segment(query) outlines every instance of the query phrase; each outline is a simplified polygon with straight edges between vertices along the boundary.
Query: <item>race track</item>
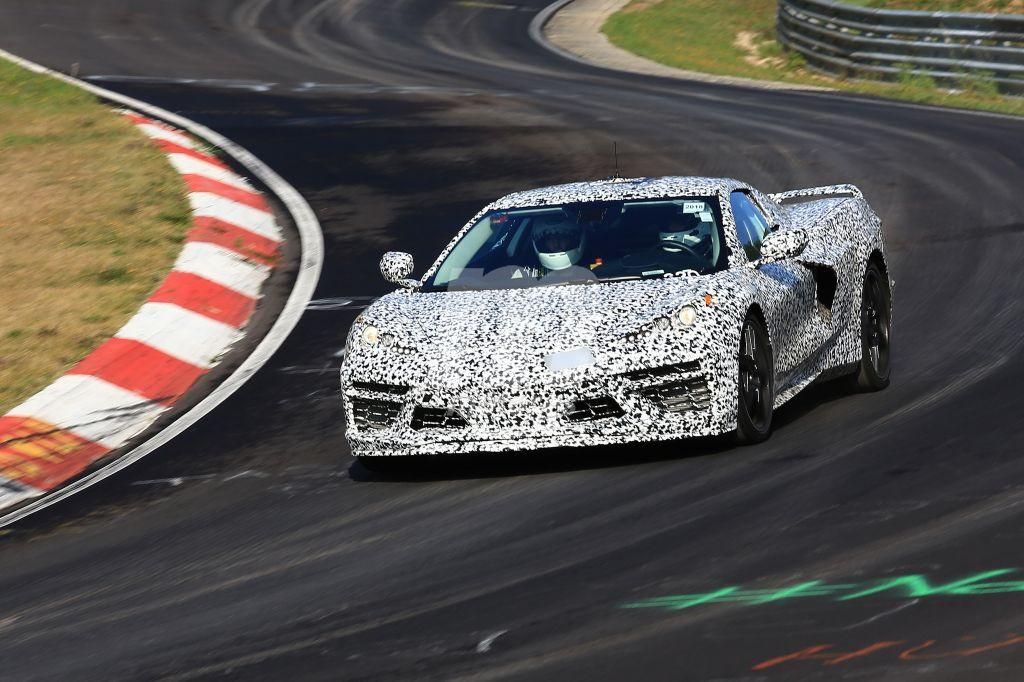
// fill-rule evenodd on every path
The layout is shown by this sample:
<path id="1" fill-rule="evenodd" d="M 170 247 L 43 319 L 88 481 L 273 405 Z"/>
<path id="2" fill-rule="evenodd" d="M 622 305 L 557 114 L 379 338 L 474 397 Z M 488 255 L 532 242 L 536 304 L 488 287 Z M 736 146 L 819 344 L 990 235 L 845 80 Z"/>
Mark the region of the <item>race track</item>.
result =
<path id="1" fill-rule="evenodd" d="M 13 529 L 0 549 L 0 641 L 5 679 L 221 678 L 268 679 L 837 680 L 1020 680 L 1024 674 L 1024 594 L 1012 587 L 913 595 L 895 590 L 847 600 L 805 594 L 759 604 L 722 599 L 679 610 L 619 608 L 625 603 L 671 594 L 778 588 L 814 581 L 859 585 L 917 574 L 936 585 L 999 569 L 1024 568 L 1023 391 L 1024 121 L 813 93 L 763 91 L 617 74 L 563 60 L 529 40 L 527 24 L 548 1 L 336 0 L 14 0 L 0 5 L 0 47 L 194 118 L 248 147 L 306 195 L 324 226 L 327 254 L 318 300 L 276 358 L 239 394 L 141 465 Z M 514 455 L 393 479 L 374 478 L 352 464 L 342 437 L 336 355 L 361 301 L 388 290 L 376 270 L 379 253 L 390 248 L 413 252 L 421 269 L 477 207 L 510 190 L 609 174 L 612 139 L 627 175 L 698 174 L 735 176 L 770 191 L 839 182 L 857 183 L 884 219 L 895 286 L 894 384 L 879 395 L 853 395 L 826 383 L 782 409 L 770 442 L 735 450 L 715 442 Z M 768 660 L 819 645 L 853 653 L 887 642 L 848 660 L 791 660 L 752 670 Z"/>

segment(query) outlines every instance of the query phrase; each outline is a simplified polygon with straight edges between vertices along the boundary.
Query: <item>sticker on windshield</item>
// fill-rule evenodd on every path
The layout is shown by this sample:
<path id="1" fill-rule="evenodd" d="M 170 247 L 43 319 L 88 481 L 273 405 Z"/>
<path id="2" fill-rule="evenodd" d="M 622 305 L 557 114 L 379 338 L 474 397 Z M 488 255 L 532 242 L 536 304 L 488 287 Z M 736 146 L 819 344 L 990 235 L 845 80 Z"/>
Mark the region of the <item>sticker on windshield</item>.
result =
<path id="1" fill-rule="evenodd" d="M 711 212 L 705 211 L 700 213 L 700 218 L 702 222 L 713 222 L 713 218 Z"/>
<path id="2" fill-rule="evenodd" d="M 705 202 L 684 202 L 683 207 L 683 213 L 699 213 L 705 209 Z"/>

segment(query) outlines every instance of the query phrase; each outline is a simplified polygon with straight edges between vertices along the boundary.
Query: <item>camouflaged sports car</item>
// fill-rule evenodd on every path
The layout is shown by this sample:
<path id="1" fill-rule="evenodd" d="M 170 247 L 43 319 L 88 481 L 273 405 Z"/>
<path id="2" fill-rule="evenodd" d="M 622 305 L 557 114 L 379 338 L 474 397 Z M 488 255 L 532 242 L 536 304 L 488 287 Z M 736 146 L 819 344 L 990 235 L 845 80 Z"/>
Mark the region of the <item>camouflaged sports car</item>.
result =
<path id="1" fill-rule="evenodd" d="M 387 252 L 381 261 L 382 275 L 400 288 L 376 301 L 357 318 L 348 336 L 341 377 L 348 440 L 354 454 L 370 467 L 390 456 L 512 450 L 645 441 L 727 433 L 748 444 L 769 437 L 773 411 L 815 380 L 846 374 L 863 389 L 881 390 L 890 380 L 891 287 L 879 219 L 852 184 L 767 194 L 732 179 L 665 177 L 584 182 L 515 193 L 490 204 L 462 228 L 420 280 L 409 279 L 414 264 L 410 254 Z"/>

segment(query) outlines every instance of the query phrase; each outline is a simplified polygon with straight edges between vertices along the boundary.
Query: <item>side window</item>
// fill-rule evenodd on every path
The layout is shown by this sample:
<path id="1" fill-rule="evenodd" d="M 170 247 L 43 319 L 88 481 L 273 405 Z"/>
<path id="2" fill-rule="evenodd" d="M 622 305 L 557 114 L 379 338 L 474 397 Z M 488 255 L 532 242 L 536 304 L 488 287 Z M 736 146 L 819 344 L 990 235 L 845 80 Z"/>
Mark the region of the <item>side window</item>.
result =
<path id="1" fill-rule="evenodd" d="M 760 256 L 761 243 L 769 227 L 767 220 L 748 195 L 741 191 L 731 193 L 730 202 L 736 224 L 737 234 L 749 260 L 757 260 Z"/>

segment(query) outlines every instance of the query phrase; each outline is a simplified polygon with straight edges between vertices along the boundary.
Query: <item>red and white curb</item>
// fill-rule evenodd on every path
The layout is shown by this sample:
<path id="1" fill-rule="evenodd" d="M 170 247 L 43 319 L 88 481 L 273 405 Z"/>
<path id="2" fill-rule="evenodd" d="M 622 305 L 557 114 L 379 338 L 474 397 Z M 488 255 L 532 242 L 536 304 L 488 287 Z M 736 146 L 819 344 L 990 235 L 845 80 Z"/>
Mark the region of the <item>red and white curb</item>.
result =
<path id="1" fill-rule="evenodd" d="M 0 510 L 41 496 L 70 480 L 147 429 L 213 367 L 239 339 L 257 304 L 262 286 L 276 263 L 283 236 L 264 197 L 246 181 L 183 132 L 133 112 L 123 112 L 161 148 L 185 181 L 194 222 L 170 274 L 129 322 L 62 377 L 0 418 Z"/>

